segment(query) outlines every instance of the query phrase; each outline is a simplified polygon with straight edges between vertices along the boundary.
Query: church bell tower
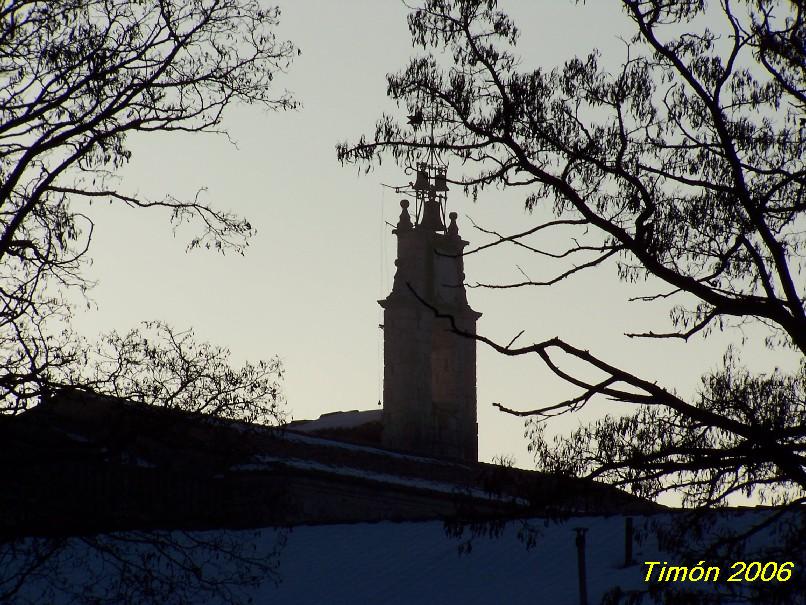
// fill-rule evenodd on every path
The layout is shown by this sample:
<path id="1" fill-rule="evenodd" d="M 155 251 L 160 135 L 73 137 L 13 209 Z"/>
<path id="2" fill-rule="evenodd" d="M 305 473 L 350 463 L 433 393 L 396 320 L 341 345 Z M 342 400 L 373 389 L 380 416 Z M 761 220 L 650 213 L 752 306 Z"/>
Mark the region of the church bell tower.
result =
<path id="1" fill-rule="evenodd" d="M 450 319 L 436 316 L 435 310 L 453 318 L 459 331 L 475 334 L 477 319 L 482 315 L 469 307 L 465 293 L 462 251 L 468 243 L 459 236 L 455 212 L 450 212 L 446 227 L 445 210 L 447 195 L 446 167 L 421 162 L 417 167 L 415 183 L 411 183 L 415 199 L 414 218 L 410 215 L 409 200 L 402 200 L 400 218 L 393 232 L 397 237 L 396 271 L 391 294 L 379 303 L 384 309 L 384 333 L 383 442 L 385 447 L 429 456 L 478 461 L 478 445 L 476 385 L 476 340 L 453 333 Z"/>

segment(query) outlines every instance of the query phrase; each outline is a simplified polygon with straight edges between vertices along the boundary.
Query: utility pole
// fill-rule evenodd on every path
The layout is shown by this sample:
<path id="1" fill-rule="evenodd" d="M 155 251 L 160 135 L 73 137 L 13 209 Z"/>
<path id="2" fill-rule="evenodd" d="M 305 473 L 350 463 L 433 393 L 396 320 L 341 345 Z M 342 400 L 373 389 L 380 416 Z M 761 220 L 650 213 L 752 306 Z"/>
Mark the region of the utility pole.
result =
<path id="1" fill-rule="evenodd" d="M 588 605 L 587 593 L 586 570 L 586 564 L 585 553 L 587 528 L 575 528 L 576 535 L 575 542 L 577 550 L 578 575 L 579 591 L 579 605 Z"/>
<path id="2" fill-rule="evenodd" d="M 633 524 L 633 518 L 628 516 L 625 520 L 625 528 L 624 567 L 627 567 L 633 564 L 633 537 L 634 533 Z"/>

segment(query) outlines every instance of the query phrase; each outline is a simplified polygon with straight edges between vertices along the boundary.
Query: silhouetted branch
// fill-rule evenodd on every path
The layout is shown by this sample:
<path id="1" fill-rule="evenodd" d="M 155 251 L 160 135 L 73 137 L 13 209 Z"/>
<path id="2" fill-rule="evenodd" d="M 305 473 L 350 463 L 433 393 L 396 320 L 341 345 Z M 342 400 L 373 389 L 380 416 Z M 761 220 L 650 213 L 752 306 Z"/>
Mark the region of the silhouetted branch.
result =
<path id="1" fill-rule="evenodd" d="M 603 395 L 623 403 L 642 404 L 652 409 L 661 408 L 680 418 L 680 422 L 720 431 L 746 443 L 756 460 L 767 460 L 779 467 L 782 476 L 806 491 L 806 459 L 797 448 L 793 449 L 788 439 L 774 428 L 762 426 L 751 416 L 743 420 L 731 415 L 725 415 L 719 408 L 689 403 L 667 390 L 634 374 L 607 363 L 587 351 L 573 346 L 556 337 L 534 344 L 517 348 L 501 345 L 487 337 L 462 330 L 452 314 L 443 312 L 423 298 L 408 284 L 410 292 L 438 318 L 448 320 L 454 333 L 483 342 L 498 352 L 507 356 L 538 355 L 550 370 L 561 379 L 584 390 L 581 395 L 555 404 L 550 404 L 524 412 L 515 411 L 500 404 L 493 404 L 503 411 L 519 416 L 545 417 L 549 411 L 563 413 L 577 410 L 596 395 Z M 608 376 L 605 380 L 595 383 L 564 371 L 554 361 L 550 353 L 556 349 L 579 360 Z M 693 465 L 673 463 L 663 467 L 661 475 L 714 467 L 711 460 L 701 459 Z M 612 468 L 601 463 L 591 471 L 592 475 L 608 474 L 610 471 L 635 468 L 635 459 L 628 458 L 617 461 Z M 683 451 L 696 457 L 699 452 L 689 444 Z M 653 466 L 638 466 L 650 473 L 646 479 L 652 479 Z M 661 459 L 675 454 L 662 448 Z M 727 455 L 725 448 L 713 450 L 720 456 Z M 612 388 L 620 383 L 634 391 Z M 806 374 L 803 383 L 800 388 L 806 388 Z M 800 404 L 806 406 L 806 400 Z"/>
<path id="2" fill-rule="evenodd" d="M 496 284 L 484 283 L 466 284 L 471 288 L 476 288 L 480 287 L 492 289 L 506 289 L 517 288 L 527 286 L 549 286 L 557 283 L 580 271 L 594 267 L 600 264 L 618 252 L 618 249 L 611 249 L 595 259 L 576 266 L 546 281 L 534 281 L 527 278 L 527 281 L 507 284 Z"/>
<path id="3" fill-rule="evenodd" d="M 802 8 L 796 3 L 753 2 L 739 10 L 730 3 L 622 1 L 634 28 L 620 70 L 604 69 L 596 50 L 553 69 L 523 70 L 515 50 L 519 32 L 513 20 L 496 6 L 477 0 L 424 0 L 408 17 L 413 44 L 426 52 L 388 79 L 388 96 L 410 115 L 427 104 L 438 117 L 432 138 L 419 136 L 387 114 L 379 119 L 373 137 L 337 145 L 338 159 L 370 167 L 386 153 L 405 166 L 422 150 L 437 151 L 466 170 L 453 180 L 476 196 L 485 186 L 529 186 L 525 209 L 547 208 L 554 217 L 511 235 L 480 227 L 494 239 L 467 252 L 476 253 L 505 243 L 566 263 L 549 279 L 532 280 L 528 266 L 516 266 L 525 279 L 516 283 L 477 283 L 470 287 L 510 288 L 553 284 L 615 256 L 618 278 L 630 282 L 647 278 L 656 284 L 658 293 L 632 297 L 636 301 L 661 301 L 680 294 L 689 306 L 674 306 L 669 313 L 674 330 L 630 331 L 629 336 L 682 339 L 756 322 L 769 331 L 768 341 L 803 356 L 806 350 L 802 217 L 806 195 L 803 161 L 806 145 L 801 112 L 806 81 Z M 579 409 L 596 396 L 634 404 L 627 416 L 608 418 L 548 445 L 536 431 L 532 443 L 542 467 L 575 474 L 593 474 L 650 496 L 679 488 L 695 502 L 714 504 L 731 495 L 759 489 L 773 498 L 798 498 L 804 491 L 805 448 L 801 429 L 806 411 L 806 364 L 787 374 L 780 371 L 754 375 L 741 368 L 730 349 L 720 370 L 705 374 L 699 391 L 687 399 L 556 338 L 520 348 L 469 334 L 505 355 L 537 354 L 553 374 L 580 391 L 568 400 L 538 406 L 523 414 Z M 557 252 L 529 243 L 528 236 L 538 233 L 564 235 L 567 228 L 580 225 L 598 239 L 592 243 L 573 241 Z M 727 34 L 718 44 L 713 31 L 698 27 L 703 14 L 724 20 Z M 557 363 L 559 353 L 583 363 L 577 372 Z M 588 252 L 596 257 L 573 263 Z"/>
<path id="4" fill-rule="evenodd" d="M 60 370 L 80 358 L 81 343 L 69 334 L 70 292 L 85 296 L 93 284 L 84 273 L 95 227 L 88 209 L 74 210 L 76 200 L 108 199 L 135 208 L 161 207 L 169 210 L 174 228 L 189 221 L 201 223 L 201 230 L 187 245 L 242 253 L 254 231 L 249 221 L 194 200 L 184 201 L 168 195 L 159 200 L 145 199 L 114 186 L 118 169 L 131 159 L 127 136 L 138 132 L 226 133 L 220 124 L 224 110 L 235 102 L 257 103 L 269 109 L 291 109 L 297 104 L 287 92 L 274 93 L 274 76 L 287 68 L 296 48 L 273 35 L 279 18 L 279 9 L 261 7 L 256 0 L 219 0 L 209 3 L 184 3 L 173 0 L 41 2 L 33 1 L 4 3 L 0 11 L 0 283 L 0 412 L 19 412 L 34 403 Z"/>

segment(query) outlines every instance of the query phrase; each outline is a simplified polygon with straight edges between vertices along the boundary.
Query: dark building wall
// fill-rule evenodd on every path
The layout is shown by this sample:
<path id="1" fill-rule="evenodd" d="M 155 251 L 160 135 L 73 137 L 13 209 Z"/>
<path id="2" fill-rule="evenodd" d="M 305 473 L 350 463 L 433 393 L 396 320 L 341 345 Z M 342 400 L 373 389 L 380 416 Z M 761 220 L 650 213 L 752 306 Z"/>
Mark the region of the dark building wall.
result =
<path id="1" fill-rule="evenodd" d="M 0 439 L 6 453 L 0 475 L 0 539 L 29 535 L 69 535 L 131 529 L 189 529 L 253 527 L 285 524 L 428 519 L 461 516 L 503 517 L 539 514 L 555 510 L 585 512 L 648 510 L 647 504 L 614 489 L 588 481 L 556 477 L 493 465 L 403 455 L 382 449 L 329 440 L 275 428 L 223 420 L 79 393 L 39 406 L 14 418 L 0 417 Z"/>
<path id="2" fill-rule="evenodd" d="M 29 535 L 70 535 L 108 531 L 158 528 L 195 529 L 394 520 L 415 520 L 453 517 L 461 511 L 471 510 L 480 515 L 510 514 L 520 509 L 512 501 L 465 496 L 461 493 L 438 492 L 405 485 L 390 484 L 337 474 L 301 471 L 278 464 L 262 471 L 231 472 L 225 475 L 206 473 L 177 473 L 158 468 L 143 468 L 82 460 L 31 466 L 26 475 L 3 473 L 6 484 L 15 487 L 0 494 L 0 539 Z"/>

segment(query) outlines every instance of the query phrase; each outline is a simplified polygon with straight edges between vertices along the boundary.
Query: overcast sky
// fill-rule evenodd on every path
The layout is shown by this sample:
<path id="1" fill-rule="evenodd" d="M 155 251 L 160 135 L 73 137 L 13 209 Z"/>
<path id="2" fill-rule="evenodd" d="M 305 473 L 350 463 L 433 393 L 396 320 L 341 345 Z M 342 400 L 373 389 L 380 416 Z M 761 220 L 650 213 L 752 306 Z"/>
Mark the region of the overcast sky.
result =
<path id="1" fill-rule="evenodd" d="M 336 162 L 335 143 L 373 132 L 375 119 L 384 111 L 395 111 L 385 95 L 385 75 L 403 68 L 412 53 L 406 22 L 407 7 L 396 0 L 296 0 L 284 3 L 279 35 L 292 40 L 302 51 L 288 74 L 276 79 L 304 104 L 298 112 L 268 113 L 256 107 L 234 107 L 223 121 L 237 147 L 218 135 L 150 135 L 132 140 L 133 160 L 121 172 L 121 189 L 153 196 L 193 197 L 202 186 L 208 188 L 202 199 L 245 216 L 259 229 L 245 257 L 184 251 L 191 232 L 172 233 L 166 214 L 113 207 L 98 208 L 91 276 L 99 282 L 92 295 L 99 308 L 81 314 L 78 326 L 89 336 L 113 329 L 124 332 L 146 319 L 163 319 L 178 328 L 194 327 L 199 338 L 231 348 L 236 363 L 279 355 L 285 365 L 288 408 L 295 419 L 312 418 L 334 410 L 376 409 L 382 390 L 381 310 L 376 301 L 389 294 L 396 243 L 386 222 L 396 222 L 400 198 L 381 184 L 403 184 L 410 179 L 389 161 L 368 176 Z M 619 283 L 614 264 L 549 288 L 509 291 L 470 290 L 469 301 L 482 315 L 479 332 L 505 343 L 522 329 L 521 345 L 558 336 L 628 370 L 685 394 L 693 392 L 703 372 L 717 366 L 728 343 L 738 343 L 738 333 L 688 343 L 629 340 L 623 332 L 668 329 L 668 310 L 661 304 L 627 303 L 628 297 L 647 292 L 647 286 Z M 523 67 L 552 67 L 598 46 L 606 62 L 616 66 L 626 54 L 619 36 L 629 37 L 629 22 L 612 2 L 590 2 L 582 7 L 566 0 L 501 1 L 520 27 Z M 492 409 L 494 400 L 523 410 L 576 395 L 576 390 L 553 378 L 537 358 L 505 359 L 480 345 L 478 359 L 479 440 L 480 460 L 508 454 L 525 468 L 533 465 L 523 434 L 523 421 Z M 548 214 L 523 212 L 527 191 L 487 190 L 474 203 L 455 190 L 449 197 L 449 210 L 459 212 L 460 233 L 474 245 L 489 241 L 468 220 L 506 234 L 529 227 Z M 534 280 L 550 277 L 555 266 L 542 259 L 500 247 L 465 259 L 468 282 L 503 282 L 522 279 L 518 266 Z M 755 369 L 795 362 L 760 351 L 758 339 L 742 360 Z M 565 431 L 605 410 L 604 402 L 581 414 L 556 420 L 550 430 Z M 566 232 L 539 242 L 550 249 L 561 250 Z"/>

